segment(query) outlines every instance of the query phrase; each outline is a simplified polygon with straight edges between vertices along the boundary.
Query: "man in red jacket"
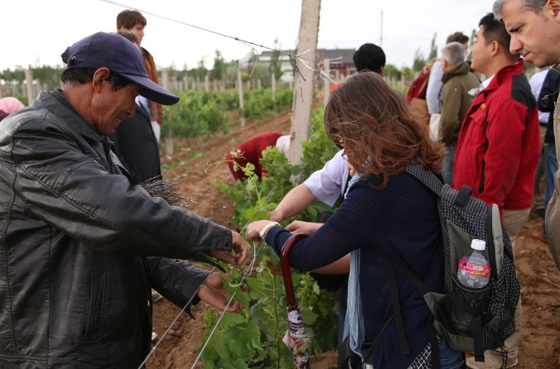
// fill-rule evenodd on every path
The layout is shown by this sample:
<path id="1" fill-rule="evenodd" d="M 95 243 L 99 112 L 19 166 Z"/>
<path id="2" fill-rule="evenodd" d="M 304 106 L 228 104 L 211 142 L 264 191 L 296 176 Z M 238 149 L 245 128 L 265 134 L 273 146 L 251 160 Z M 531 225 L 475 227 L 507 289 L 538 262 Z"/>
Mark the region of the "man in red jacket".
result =
<path id="1" fill-rule="evenodd" d="M 457 189 L 464 185 L 472 187 L 474 196 L 490 204 L 495 204 L 499 206 L 505 228 L 512 241 L 528 218 L 533 197 L 535 176 L 540 149 L 540 136 L 537 106 L 529 84 L 523 72 L 525 63 L 509 51 L 510 38 L 503 23 L 494 19 L 493 14 L 487 14 L 480 22 L 476 42 L 471 48 L 473 70 L 490 77 L 482 83 L 481 88 L 475 100 L 469 109 L 462 124 L 457 146 L 453 176 L 453 187 Z M 517 363 L 517 342 L 520 338 L 521 318 L 520 304 L 517 307 L 515 333 L 505 341 L 507 356 L 505 366 L 509 368 Z M 471 368 L 502 368 L 502 353 L 487 350 L 485 354 L 486 360 L 483 364 L 467 359 L 467 365 Z"/>

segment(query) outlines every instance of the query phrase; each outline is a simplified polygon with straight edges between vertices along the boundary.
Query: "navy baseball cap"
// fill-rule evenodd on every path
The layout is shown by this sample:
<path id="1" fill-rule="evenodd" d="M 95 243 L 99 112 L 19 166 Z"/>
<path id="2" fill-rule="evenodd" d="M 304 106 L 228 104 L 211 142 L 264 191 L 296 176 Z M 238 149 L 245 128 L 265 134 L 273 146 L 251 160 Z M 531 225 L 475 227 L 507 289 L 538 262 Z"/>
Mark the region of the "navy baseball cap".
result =
<path id="1" fill-rule="evenodd" d="M 108 68 L 112 72 L 137 84 L 140 86 L 140 95 L 148 99 L 164 105 L 172 105 L 178 102 L 179 98 L 149 79 L 144 63 L 143 59 L 140 52 L 134 44 L 120 35 L 113 33 L 98 32 L 79 41 L 66 49 L 66 59 L 67 69 L 98 69 L 104 67 Z"/>

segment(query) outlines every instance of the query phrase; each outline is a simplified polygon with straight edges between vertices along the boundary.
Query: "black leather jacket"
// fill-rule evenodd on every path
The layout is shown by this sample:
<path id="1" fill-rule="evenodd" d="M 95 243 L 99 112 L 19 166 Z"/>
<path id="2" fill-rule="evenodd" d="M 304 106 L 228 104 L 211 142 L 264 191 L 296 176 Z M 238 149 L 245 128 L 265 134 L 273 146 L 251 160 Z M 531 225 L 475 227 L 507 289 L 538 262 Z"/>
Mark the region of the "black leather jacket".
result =
<path id="1" fill-rule="evenodd" d="M 121 174 L 116 157 L 112 152 L 107 160 L 108 142 L 75 112 L 58 90 L 51 94 L 42 92 L 31 106 L 3 120 L 0 129 L 0 368 L 137 368 L 149 350 L 151 328 L 150 285 L 176 304 L 183 306 L 207 274 L 187 264 L 164 257 L 188 259 L 195 250 L 231 250 L 231 231 L 180 208 L 170 206 L 160 198 L 151 198 L 141 187 L 131 186 L 127 177 Z"/>

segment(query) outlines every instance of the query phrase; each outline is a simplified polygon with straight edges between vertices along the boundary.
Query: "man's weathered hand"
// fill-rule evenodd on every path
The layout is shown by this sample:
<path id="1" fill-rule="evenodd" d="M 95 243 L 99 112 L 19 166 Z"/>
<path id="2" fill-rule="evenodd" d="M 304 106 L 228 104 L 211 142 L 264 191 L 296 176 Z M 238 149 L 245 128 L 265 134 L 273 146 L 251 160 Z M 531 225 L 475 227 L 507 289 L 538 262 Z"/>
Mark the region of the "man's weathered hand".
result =
<path id="1" fill-rule="evenodd" d="M 203 301 L 210 305 L 222 310 L 226 308 L 228 300 L 227 301 L 228 292 L 223 286 L 219 273 L 215 272 L 212 273 L 201 287 L 198 293 L 198 297 Z M 243 309 L 243 307 L 236 299 L 227 309 L 228 312 L 233 312 L 237 313 Z M 227 274 L 222 277 L 226 278 Z"/>
<path id="2" fill-rule="evenodd" d="M 243 265 L 247 260 L 251 250 L 251 246 L 243 239 L 239 233 L 232 231 L 232 249 L 235 253 L 235 257 L 230 252 L 222 250 L 213 250 L 209 252 L 210 256 L 234 265 Z"/>

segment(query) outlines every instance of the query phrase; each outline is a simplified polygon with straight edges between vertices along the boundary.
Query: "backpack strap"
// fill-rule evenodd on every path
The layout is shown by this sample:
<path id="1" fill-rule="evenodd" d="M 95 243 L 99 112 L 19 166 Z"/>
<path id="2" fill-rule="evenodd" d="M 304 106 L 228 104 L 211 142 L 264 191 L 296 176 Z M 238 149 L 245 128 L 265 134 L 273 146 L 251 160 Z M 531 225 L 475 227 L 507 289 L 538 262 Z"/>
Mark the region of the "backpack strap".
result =
<path id="1" fill-rule="evenodd" d="M 456 205 L 462 208 L 466 207 L 467 204 L 471 197 L 472 192 L 472 188 L 468 186 L 464 185 L 463 185 L 459 191 L 456 198 L 454 202 L 454 205 Z"/>
<path id="2" fill-rule="evenodd" d="M 382 256 L 388 275 L 391 285 L 392 299 L 395 322 L 397 334 L 399 341 L 401 349 L 401 354 L 406 355 L 410 354 L 410 350 L 404 328 L 404 326 L 400 304 L 400 300 L 398 292 L 398 286 L 396 274 L 393 263 L 387 256 L 383 254 Z"/>
<path id="3" fill-rule="evenodd" d="M 492 205 L 487 205 L 487 213 L 485 223 L 487 238 L 487 244 L 489 259 L 491 266 L 491 271 L 492 279 L 497 280 L 498 276 L 497 271 L 497 265 L 495 247 L 494 242 L 493 223 Z"/>
<path id="4" fill-rule="evenodd" d="M 406 166 L 405 172 L 412 176 L 412 177 L 416 179 L 429 189 L 435 194 L 439 197 L 441 197 L 442 190 L 443 186 L 443 178 L 430 170 L 426 169 L 420 165 L 415 162 L 411 162 Z"/>
<path id="5" fill-rule="evenodd" d="M 410 353 L 404 329 L 404 325 L 402 320 L 396 275 L 394 265 L 398 265 L 400 270 L 405 274 L 419 292 L 424 295 L 430 292 L 429 290 L 417 275 L 404 264 L 392 260 L 384 253 L 381 254 L 385 264 L 391 284 L 393 303 L 393 308 L 397 334 L 401 347 L 401 354 L 405 355 Z M 437 332 L 434 327 L 434 315 L 430 313 L 430 315 L 427 321 L 427 329 L 429 337 L 429 341 L 431 346 L 431 363 L 433 369 L 440 369 L 440 363 L 439 342 L 437 336 Z M 435 248 L 440 244 L 437 242 Z M 406 348 L 407 352 L 403 352 Z"/>

